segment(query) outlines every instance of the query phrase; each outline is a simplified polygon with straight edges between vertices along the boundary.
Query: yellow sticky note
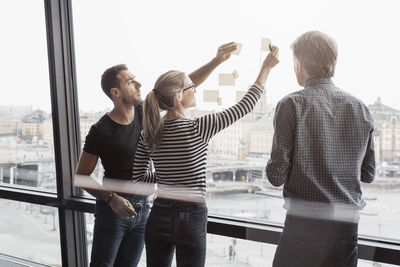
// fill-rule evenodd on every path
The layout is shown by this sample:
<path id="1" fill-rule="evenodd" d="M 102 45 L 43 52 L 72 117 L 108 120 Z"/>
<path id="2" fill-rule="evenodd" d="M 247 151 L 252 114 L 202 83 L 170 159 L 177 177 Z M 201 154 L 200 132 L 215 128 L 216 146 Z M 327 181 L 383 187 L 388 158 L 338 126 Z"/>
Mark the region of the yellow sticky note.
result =
<path id="1" fill-rule="evenodd" d="M 236 50 L 232 52 L 232 54 L 239 55 L 241 51 L 242 47 L 242 44 L 240 43 L 236 43 L 237 47 L 237 49 Z"/>
<path id="2" fill-rule="evenodd" d="M 222 86 L 234 86 L 235 84 L 235 78 L 233 74 L 231 73 L 220 73 L 219 76 L 219 85 Z"/>
<path id="3" fill-rule="evenodd" d="M 246 93 L 246 91 L 236 91 L 236 102 L 239 102 L 243 97 Z"/>
<path id="4" fill-rule="evenodd" d="M 218 103 L 219 101 L 219 91 L 215 90 L 204 90 L 203 93 L 203 101 L 206 102 L 214 102 Z"/>
<path id="5" fill-rule="evenodd" d="M 272 43 L 270 39 L 266 38 L 262 38 L 261 43 L 261 51 L 271 51 L 271 49 L 270 49 L 272 45 Z"/>
<path id="6" fill-rule="evenodd" d="M 232 74 L 233 75 L 236 80 L 239 76 L 238 72 L 235 70 L 234 70 Z"/>

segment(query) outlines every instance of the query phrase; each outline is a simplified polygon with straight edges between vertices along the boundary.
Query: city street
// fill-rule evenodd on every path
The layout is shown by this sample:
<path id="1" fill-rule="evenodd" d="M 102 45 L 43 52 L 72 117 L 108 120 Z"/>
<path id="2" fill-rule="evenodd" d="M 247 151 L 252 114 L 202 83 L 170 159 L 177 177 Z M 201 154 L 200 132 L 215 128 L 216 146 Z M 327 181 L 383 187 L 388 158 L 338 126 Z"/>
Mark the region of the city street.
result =
<path id="1" fill-rule="evenodd" d="M 40 213 L 38 205 L 34 205 L 27 203 L 20 203 L 13 201 L 0 199 L 0 208 L 2 211 L 0 214 L 0 249 L 1 253 L 10 255 L 53 266 L 61 266 L 61 255 L 58 225 L 58 220 L 55 221 L 56 230 L 53 230 L 53 215 L 45 215 Z"/>

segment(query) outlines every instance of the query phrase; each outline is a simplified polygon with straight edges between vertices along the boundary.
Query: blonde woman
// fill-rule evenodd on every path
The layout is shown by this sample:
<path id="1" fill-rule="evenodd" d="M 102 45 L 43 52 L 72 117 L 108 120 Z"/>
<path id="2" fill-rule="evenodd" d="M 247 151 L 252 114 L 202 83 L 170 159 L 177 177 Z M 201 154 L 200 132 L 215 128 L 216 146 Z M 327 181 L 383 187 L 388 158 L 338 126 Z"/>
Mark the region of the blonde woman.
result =
<path id="1" fill-rule="evenodd" d="M 147 266 L 170 266 L 176 249 L 176 259 L 178 267 L 187 266 L 204 266 L 206 251 L 206 230 L 207 220 L 206 193 L 206 166 L 208 142 L 213 136 L 253 110 L 264 89 L 265 82 L 270 71 L 278 62 L 278 48 L 274 46 L 264 61 L 257 79 L 242 99 L 235 105 L 222 112 L 208 115 L 195 119 L 184 118 L 185 109 L 195 106 L 195 97 L 196 89 L 192 81 L 185 73 L 178 71 L 170 71 L 160 76 L 156 82 L 154 88 L 147 96 L 144 103 L 144 120 L 143 131 L 137 149 L 133 173 L 133 179 L 151 183 L 157 183 L 157 196 L 150 214 L 145 233 L 145 239 L 147 259 Z M 150 159 L 154 162 L 155 172 L 147 172 Z M 161 111 L 166 111 L 165 116 L 161 117 Z"/>

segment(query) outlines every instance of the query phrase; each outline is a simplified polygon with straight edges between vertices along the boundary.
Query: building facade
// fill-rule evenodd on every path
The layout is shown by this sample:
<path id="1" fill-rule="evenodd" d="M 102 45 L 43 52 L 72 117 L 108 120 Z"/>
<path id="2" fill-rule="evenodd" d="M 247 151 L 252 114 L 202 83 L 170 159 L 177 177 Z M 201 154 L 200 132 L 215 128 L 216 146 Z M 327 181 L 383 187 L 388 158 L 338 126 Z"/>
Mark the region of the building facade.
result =
<path id="1" fill-rule="evenodd" d="M 400 111 L 392 108 L 383 104 L 382 103 L 379 97 L 378 100 L 373 104 L 368 106 L 369 109 L 374 119 L 375 125 L 375 137 L 374 137 L 377 162 L 385 161 L 388 162 L 398 161 L 400 158 Z"/>

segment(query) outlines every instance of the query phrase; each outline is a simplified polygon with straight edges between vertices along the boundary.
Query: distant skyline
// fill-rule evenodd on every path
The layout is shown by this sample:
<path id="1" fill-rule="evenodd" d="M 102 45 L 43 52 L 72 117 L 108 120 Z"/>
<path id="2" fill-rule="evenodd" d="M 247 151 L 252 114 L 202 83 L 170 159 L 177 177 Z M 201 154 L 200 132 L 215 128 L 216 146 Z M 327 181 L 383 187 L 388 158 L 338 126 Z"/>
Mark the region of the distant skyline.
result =
<path id="1" fill-rule="evenodd" d="M 233 0 L 206 1 L 180 0 L 162 1 L 103 1 L 95 0 L 72 1 L 75 40 L 79 109 L 84 111 L 101 110 L 113 107 L 111 102 L 100 89 L 100 76 L 107 67 L 125 62 L 143 85 L 142 94 L 143 99 L 161 73 L 171 69 L 178 69 L 189 73 L 210 60 L 215 54 L 219 45 L 231 41 L 243 43 L 242 53 L 238 56 L 234 55 L 219 67 L 197 91 L 198 109 L 217 109 L 234 104 L 236 90 L 245 90 L 255 79 L 264 54 L 260 52 L 261 38 L 267 37 L 280 47 L 280 64 L 271 72 L 267 85 L 267 103 L 275 105 L 282 97 L 301 88 L 297 84 L 294 73 L 290 45 L 297 36 L 309 30 L 321 30 L 334 38 L 338 42 L 339 56 L 334 81 L 336 85 L 359 98 L 367 104 L 372 104 L 380 97 L 384 105 L 400 110 L 400 90 L 397 79 L 400 59 L 400 38 L 398 33 L 400 2 L 393 0 L 320 1 L 316 0 L 297 1 Z M 0 23 L 11 26 L 2 28 L 3 40 L 0 51 L 2 61 L 0 69 L 3 76 L 2 96 L 0 105 L 28 105 L 50 111 L 50 98 L 43 1 L 20 0 L 0 3 Z M 239 75 L 235 88 L 218 87 L 217 74 L 231 72 L 236 69 Z M 204 89 L 212 90 L 219 89 L 223 98 L 222 106 L 202 102 L 202 93 Z"/>
<path id="2" fill-rule="evenodd" d="M 41 110 L 46 112 L 46 114 L 51 114 L 51 111 L 49 110 L 44 109 L 40 107 L 35 107 L 31 105 L 0 105 L 0 116 L 4 115 L 13 114 L 14 114 L 14 112 L 8 112 L 4 109 L 6 108 L 10 108 L 15 107 L 20 108 L 29 108 L 30 111 L 33 112 L 36 110 Z M 83 113 L 93 113 L 102 112 L 106 112 L 112 107 L 105 107 L 102 109 L 92 110 L 80 109 L 81 114 L 79 115 L 86 115 Z M 364 103 L 368 106 L 376 104 L 379 100 L 384 105 L 397 111 L 400 112 L 400 109 L 398 109 L 388 105 L 385 103 L 381 101 L 380 97 L 379 97 L 372 103 Z M 198 105 L 190 109 L 204 111 L 213 111 L 216 110 L 212 108 L 210 109 L 206 109 L 204 108 L 206 107 Z M 15 113 L 17 114 L 25 113 L 23 114 L 29 114 L 26 109 L 22 110 L 24 111 L 19 110 Z M 269 103 L 273 107 L 275 108 L 275 104 Z"/>

